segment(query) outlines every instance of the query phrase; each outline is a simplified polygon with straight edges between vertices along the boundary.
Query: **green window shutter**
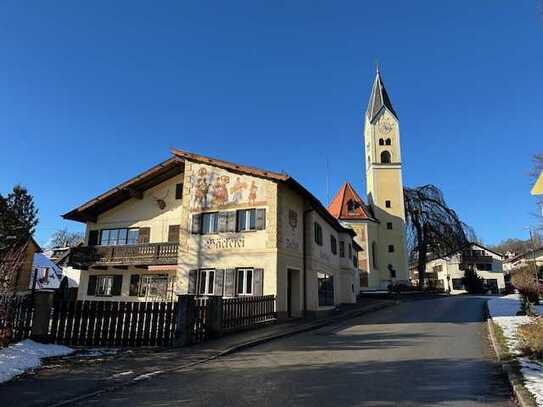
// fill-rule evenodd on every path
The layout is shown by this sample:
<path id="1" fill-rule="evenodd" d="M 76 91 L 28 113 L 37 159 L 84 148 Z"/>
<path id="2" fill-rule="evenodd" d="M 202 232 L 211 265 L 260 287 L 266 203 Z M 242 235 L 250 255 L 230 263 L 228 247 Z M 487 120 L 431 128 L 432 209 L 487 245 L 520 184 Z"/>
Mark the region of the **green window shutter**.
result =
<path id="1" fill-rule="evenodd" d="M 264 208 L 260 208 L 256 210 L 256 229 L 259 230 L 264 230 L 266 227 L 266 209 Z"/>
<path id="2" fill-rule="evenodd" d="M 197 276 L 198 270 L 191 270 L 189 271 L 188 284 L 188 289 L 187 293 L 189 294 L 196 295 L 196 290 Z"/>
<path id="3" fill-rule="evenodd" d="M 179 242 L 180 226 L 181 225 L 170 225 L 168 229 L 168 242 Z"/>
<path id="4" fill-rule="evenodd" d="M 132 274 L 130 277 L 130 285 L 129 296 L 138 296 L 139 292 L 139 288 L 140 276 L 139 274 Z"/>
<path id="5" fill-rule="evenodd" d="M 96 294 L 97 276 L 95 275 L 90 275 L 88 279 L 87 294 L 87 295 L 92 296 L 93 296 Z"/>
<path id="6" fill-rule="evenodd" d="M 88 241 L 88 246 L 94 246 L 98 244 L 98 242 L 99 230 L 91 230 L 90 232 L 89 230 Z"/>
<path id="7" fill-rule="evenodd" d="M 225 270 L 223 269 L 217 269 L 215 270 L 214 283 L 214 295 L 221 296 L 223 296 L 224 288 L 224 274 Z"/>
<path id="8" fill-rule="evenodd" d="M 236 270 L 234 269 L 226 269 L 225 271 L 224 284 L 224 297 L 234 297 L 235 295 L 235 278 Z"/>
<path id="9" fill-rule="evenodd" d="M 120 296 L 122 287 L 123 275 L 114 275 L 113 278 L 113 282 L 111 291 L 111 295 L 114 296 Z"/>
<path id="10" fill-rule="evenodd" d="M 139 227 L 139 232 L 138 243 L 142 244 L 149 243 L 150 241 L 150 227 L 141 227 L 140 229 Z"/>
<path id="11" fill-rule="evenodd" d="M 232 232 L 232 233 L 236 232 L 236 227 L 237 211 L 230 211 L 225 213 L 227 213 L 227 232 Z"/>
<path id="12" fill-rule="evenodd" d="M 253 295 L 256 296 L 262 296 L 263 294 L 263 274 L 264 270 L 262 269 L 257 269 L 259 268 L 253 270 Z"/>
<path id="13" fill-rule="evenodd" d="M 201 232 L 201 214 L 193 214 L 192 217 L 192 222 L 191 233 L 194 234 L 200 234 Z"/>
<path id="14" fill-rule="evenodd" d="M 219 233 L 223 233 L 227 231 L 227 212 L 219 212 L 218 215 L 218 231 Z"/>

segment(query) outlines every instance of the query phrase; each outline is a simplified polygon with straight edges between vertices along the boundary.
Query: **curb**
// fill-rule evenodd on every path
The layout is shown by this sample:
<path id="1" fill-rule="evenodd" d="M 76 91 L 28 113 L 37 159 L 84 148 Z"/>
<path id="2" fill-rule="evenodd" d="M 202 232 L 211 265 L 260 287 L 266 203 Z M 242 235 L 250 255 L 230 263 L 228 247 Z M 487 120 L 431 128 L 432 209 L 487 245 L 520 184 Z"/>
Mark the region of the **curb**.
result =
<path id="1" fill-rule="evenodd" d="M 137 384 L 163 374 L 184 370 L 216 359 L 225 356 L 232 354 L 275 340 L 318 329 L 328 325 L 341 322 L 377 311 L 397 304 L 393 303 L 372 305 L 363 310 L 353 311 L 337 317 L 315 322 L 309 323 L 305 326 L 282 332 L 235 345 L 203 359 L 182 365 L 166 369 L 139 375 L 126 382 L 104 387 L 98 390 L 80 395 L 73 398 L 52 404 L 49 404 L 50 407 L 61 407 L 70 405 L 99 395 L 133 385 Z"/>
<path id="2" fill-rule="evenodd" d="M 485 310 L 490 340 L 498 361 L 502 369 L 507 376 L 509 382 L 513 390 L 513 394 L 516 400 L 521 407 L 537 407 L 537 404 L 532 399 L 528 391 L 523 384 L 523 377 L 515 368 L 515 367 L 511 361 L 505 361 L 501 359 L 502 351 L 496 338 L 493 321 L 488 308 L 488 300 L 485 304 Z"/>

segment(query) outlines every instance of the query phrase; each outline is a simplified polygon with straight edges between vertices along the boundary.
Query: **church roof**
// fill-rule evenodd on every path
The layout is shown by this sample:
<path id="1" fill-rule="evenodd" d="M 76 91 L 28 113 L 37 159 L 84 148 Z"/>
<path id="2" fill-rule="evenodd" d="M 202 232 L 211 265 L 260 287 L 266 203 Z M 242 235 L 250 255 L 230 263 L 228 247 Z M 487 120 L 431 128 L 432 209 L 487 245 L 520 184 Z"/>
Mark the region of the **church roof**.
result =
<path id="1" fill-rule="evenodd" d="M 362 199 L 348 182 L 345 182 L 331 202 L 328 207 L 328 211 L 337 219 L 342 220 L 375 220 L 370 208 L 366 205 Z"/>
<path id="2" fill-rule="evenodd" d="M 398 120 L 398 117 L 393 107 L 383 82 L 379 69 L 377 71 L 368 105 L 367 111 L 366 113 L 371 123 L 381 111 L 384 108 L 388 109 L 392 115 L 393 114 Z"/>

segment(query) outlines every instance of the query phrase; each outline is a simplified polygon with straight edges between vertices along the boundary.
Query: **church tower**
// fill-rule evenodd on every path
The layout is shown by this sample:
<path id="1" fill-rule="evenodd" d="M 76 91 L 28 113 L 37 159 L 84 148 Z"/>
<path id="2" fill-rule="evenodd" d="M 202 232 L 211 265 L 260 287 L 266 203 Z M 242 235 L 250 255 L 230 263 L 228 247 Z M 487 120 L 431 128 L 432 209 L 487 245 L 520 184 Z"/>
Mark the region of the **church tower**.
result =
<path id="1" fill-rule="evenodd" d="M 365 117 L 364 134 L 365 145 L 366 181 L 368 203 L 372 210 L 375 218 L 379 221 L 368 234 L 368 260 L 371 265 L 370 278 L 374 287 L 386 288 L 391 281 L 407 281 L 409 277 L 405 233 L 405 220 L 401 152 L 400 144 L 399 121 L 383 83 L 379 68 L 377 71 Z"/>

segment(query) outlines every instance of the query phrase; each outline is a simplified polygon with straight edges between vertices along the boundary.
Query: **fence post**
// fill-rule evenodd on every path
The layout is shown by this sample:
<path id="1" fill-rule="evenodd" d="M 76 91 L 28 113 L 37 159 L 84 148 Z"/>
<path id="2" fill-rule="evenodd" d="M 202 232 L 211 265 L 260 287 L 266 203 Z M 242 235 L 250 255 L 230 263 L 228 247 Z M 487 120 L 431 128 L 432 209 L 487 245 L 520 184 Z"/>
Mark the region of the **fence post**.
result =
<path id="1" fill-rule="evenodd" d="M 174 346 L 181 346 L 190 345 L 192 342 L 192 338 L 194 326 L 194 295 L 178 295 L 178 300 L 175 318 L 176 322 L 176 326 L 174 338 Z"/>
<path id="2" fill-rule="evenodd" d="M 223 298 L 218 296 L 213 296 L 208 299 L 209 330 L 209 334 L 210 338 L 217 338 L 223 336 Z"/>
<path id="3" fill-rule="evenodd" d="M 49 342 L 49 329 L 51 312 L 53 305 L 54 292 L 35 292 L 33 297 L 34 305 L 34 310 L 32 318 L 31 334 L 30 337 L 34 340 L 45 343 Z"/>

